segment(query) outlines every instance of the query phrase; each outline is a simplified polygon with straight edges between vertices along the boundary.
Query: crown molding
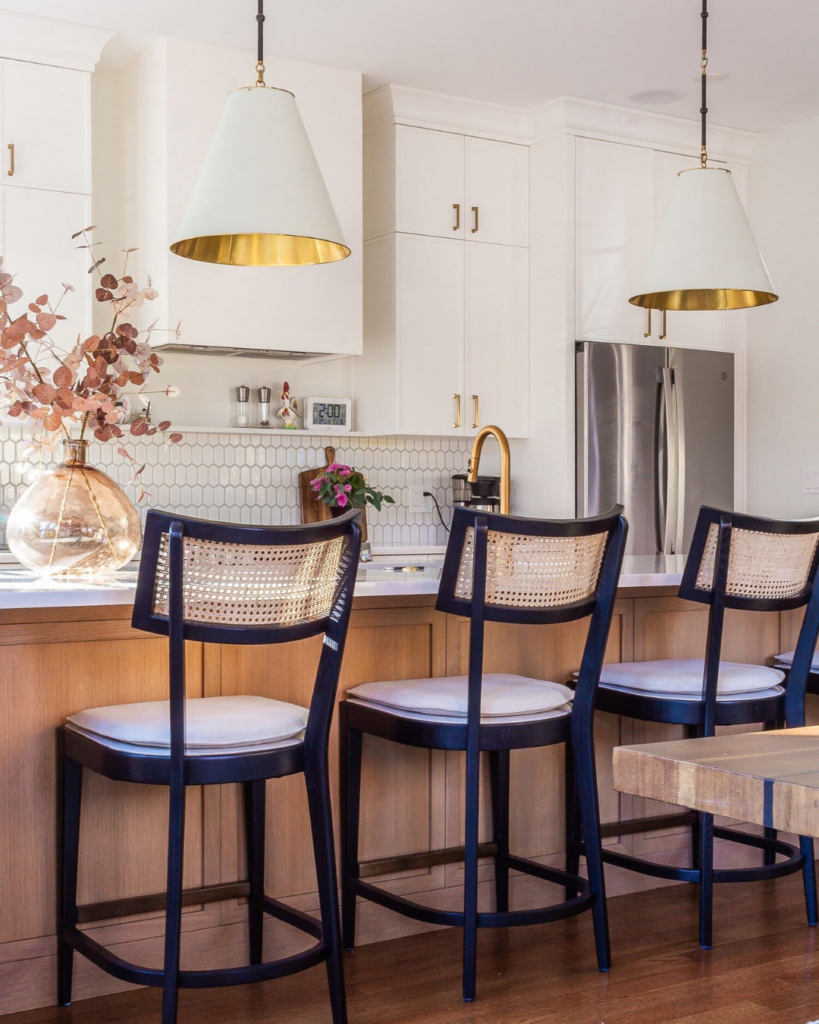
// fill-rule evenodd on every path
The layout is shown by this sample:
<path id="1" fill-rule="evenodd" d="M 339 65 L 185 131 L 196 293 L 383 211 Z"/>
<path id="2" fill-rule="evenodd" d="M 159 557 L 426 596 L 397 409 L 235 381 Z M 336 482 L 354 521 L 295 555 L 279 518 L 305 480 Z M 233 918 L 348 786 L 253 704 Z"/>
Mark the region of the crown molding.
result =
<path id="1" fill-rule="evenodd" d="M 105 44 L 116 35 L 115 31 L 0 10 L 0 57 L 10 59 L 93 72 Z"/>
<path id="2" fill-rule="evenodd" d="M 529 142 L 539 141 L 561 134 L 589 135 L 601 139 L 609 138 L 686 154 L 699 158 L 700 124 L 698 120 L 570 97 L 560 97 L 529 110 Z M 758 133 L 708 123 L 709 152 L 724 159 L 740 162 L 748 162 Z"/>
<path id="3" fill-rule="evenodd" d="M 498 140 L 524 144 L 529 143 L 529 127 L 526 109 L 468 99 L 389 83 L 363 96 L 363 117 L 365 134 L 385 124 L 396 123 L 447 131 L 464 132 Z"/>
<path id="4" fill-rule="evenodd" d="M 613 139 L 699 157 L 699 121 L 570 97 L 560 97 L 529 109 L 500 105 L 390 84 L 366 94 L 363 98 L 363 115 L 365 134 L 383 125 L 396 123 L 441 130 L 470 133 L 497 140 L 528 144 L 563 134 L 586 135 L 602 139 Z M 757 133 L 711 124 L 709 128 L 709 149 L 715 157 L 741 163 L 748 161 Z"/>

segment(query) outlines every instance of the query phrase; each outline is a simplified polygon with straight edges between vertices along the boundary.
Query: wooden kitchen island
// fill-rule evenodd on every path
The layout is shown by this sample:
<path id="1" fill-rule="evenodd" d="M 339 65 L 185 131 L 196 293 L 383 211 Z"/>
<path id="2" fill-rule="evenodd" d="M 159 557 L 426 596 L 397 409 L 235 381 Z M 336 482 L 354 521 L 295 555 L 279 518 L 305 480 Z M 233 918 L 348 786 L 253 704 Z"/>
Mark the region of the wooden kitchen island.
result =
<path id="1" fill-rule="evenodd" d="M 125 584 L 109 592 L 0 590 L 0 753 L 4 783 L 0 797 L 0 1014 L 55 1001 L 55 861 L 57 729 L 67 715 L 93 706 L 167 698 L 167 640 L 131 630 L 132 588 Z M 460 863 L 395 871 L 391 858 L 459 845 L 462 813 L 462 758 L 459 754 L 409 748 L 366 737 L 361 828 L 364 871 L 402 893 L 416 894 L 438 906 L 457 906 L 462 898 Z M 435 612 L 435 585 L 357 586 L 340 691 L 366 681 L 459 674 L 466 670 L 468 621 Z M 83 807 L 80 871 L 81 904 L 162 892 L 165 874 L 167 789 L 120 784 L 89 775 Z M 624 570 L 606 657 L 612 661 L 702 656 L 708 610 L 675 597 L 681 564 L 641 571 Z M 308 704 L 320 640 L 276 648 L 188 646 L 188 689 L 191 697 L 251 693 Z M 561 865 L 563 818 L 562 750 L 516 751 L 512 759 L 512 848 L 521 855 Z M 302 776 L 268 782 L 267 892 L 308 912 L 317 911 L 312 853 Z M 242 830 L 236 787 L 208 787 L 189 794 L 185 885 L 195 887 L 244 878 Z M 557 626 L 525 627 L 488 624 L 486 668 L 566 682 L 579 665 L 586 627 L 584 621 Z M 183 967 L 246 963 L 245 909 L 238 900 L 186 908 L 183 926 Z M 616 793 L 611 784 L 612 747 L 676 737 L 675 729 L 599 715 L 596 726 L 603 820 L 611 822 L 647 814 L 647 801 Z M 793 648 L 800 619 L 794 613 L 733 616 L 728 612 L 723 656 L 728 660 L 765 663 L 777 652 Z M 152 911 L 135 918 L 90 924 L 101 941 L 128 959 L 147 964 L 161 964 L 163 916 Z M 625 852 L 666 855 L 671 860 L 688 857 L 688 833 L 680 831 L 610 837 L 607 841 Z M 368 942 L 421 930 L 426 927 L 366 902 L 359 912 L 359 942 Z M 75 999 L 127 987 L 78 957 Z M 304 937 L 271 920 L 265 935 L 267 956 L 305 945 Z M 608 869 L 610 894 L 657 885 L 656 880 Z M 513 879 L 513 904 L 525 905 L 542 883 L 522 876 Z M 488 901 L 492 866 L 481 867 Z M 488 839 L 488 785 L 484 785 L 484 825 Z"/>

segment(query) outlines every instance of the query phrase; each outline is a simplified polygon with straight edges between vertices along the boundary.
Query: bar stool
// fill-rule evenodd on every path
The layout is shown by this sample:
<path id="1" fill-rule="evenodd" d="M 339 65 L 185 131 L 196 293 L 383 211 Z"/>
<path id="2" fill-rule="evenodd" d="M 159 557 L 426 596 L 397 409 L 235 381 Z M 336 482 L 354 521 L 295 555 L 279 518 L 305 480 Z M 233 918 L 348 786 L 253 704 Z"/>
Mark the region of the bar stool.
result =
<path id="1" fill-rule="evenodd" d="M 593 707 L 609 629 L 627 529 L 621 506 L 605 515 L 587 520 L 548 522 L 455 508 L 436 609 L 470 619 L 469 666 L 468 676 L 367 683 L 351 689 L 340 706 L 342 826 L 342 920 L 344 947 L 354 947 L 357 896 L 421 921 L 464 928 L 463 999 L 470 1002 L 475 997 L 477 929 L 554 921 L 588 909 L 592 911 L 599 969 L 609 970 L 610 956 L 599 834 L 599 810 L 594 766 Z M 364 733 L 414 747 L 466 751 L 465 846 L 461 852 L 465 866 L 464 903 L 462 912 L 426 907 L 361 879 L 358 853 L 362 741 Z M 555 869 L 512 854 L 509 849 L 509 751 L 565 743 L 573 753 L 579 785 L 580 812 L 587 839 L 588 882 L 573 872 Z M 515 676 L 483 674 L 485 622 L 532 624 L 561 623 L 591 616 L 576 693 L 558 683 Z M 479 752 L 488 751 L 492 781 L 496 912 L 478 912 Z M 509 910 L 509 872 L 511 868 L 565 887 L 567 900 L 541 909 Z"/>
<path id="2" fill-rule="evenodd" d="M 148 511 L 132 623 L 134 628 L 169 637 L 169 700 L 91 709 L 71 716 L 62 730 L 62 840 L 59 858 L 61 888 L 58 939 L 58 1004 L 70 1005 L 74 950 L 122 981 L 162 988 L 162 1024 L 175 1023 L 179 988 L 212 987 L 273 979 L 326 962 L 334 1024 L 346 1024 L 346 1016 L 328 769 L 329 732 L 348 625 L 361 538 L 360 513 L 354 512 L 314 526 L 266 528 L 227 525 Z M 137 912 L 140 901 L 125 901 L 115 909 L 110 905 L 77 907 L 76 896 L 83 767 L 113 780 L 170 787 L 164 962 L 162 970 L 125 962 L 78 927 L 81 909 L 83 921 Z M 324 636 L 310 708 L 255 696 L 185 699 L 185 640 L 219 644 L 279 644 L 320 635 Z M 186 786 L 242 783 L 246 800 L 248 882 L 183 891 L 182 882 Z M 321 922 L 266 895 L 264 887 L 265 780 L 301 773 L 305 775 L 318 883 Z M 242 896 L 249 898 L 250 965 L 212 970 L 180 970 L 181 914 L 183 905 Z M 263 917 L 266 913 L 316 938 L 310 949 L 276 961 L 262 962 Z"/>
<path id="3" fill-rule="evenodd" d="M 679 592 L 681 598 L 710 606 L 704 659 L 654 661 L 604 665 L 597 697 L 597 710 L 645 721 L 684 725 L 690 737 L 714 735 L 716 726 L 762 724 L 767 730 L 784 723 L 789 727 L 803 726 L 806 684 L 819 628 L 819 587 L 815 587 L 819 534 L 819 520 L 778 521 L 704 507 L 700 511 Z M 639 820 L 629 833 L 651 831 L 678 823 L 690 823 L 692 831 L 692 868 L 678 868 L 603 849 L 603 861 L 655 877 L 690 882 L 700 885 L 700 944 L 705 949 L 712 946 L 712 899 L 714 883 L 764 880 L 802 870 L 809 925 L 818 923 L 813 840 L 801 836 L 799 849 L 780 841 L 771 828 L 762 837 L 714 825 L 712 814 L 688 812 Z M 807 606 L 787 688 L 783 687 L 784 673 L 774 668 L 720 661 L 725 609 L 748 611 L 781 611 Z M 763 850 L 764 862 L 761 867 L 713 868 L 714 836 Z M 566 840 L 575 864 L 584 848 L 578 830 L 570 829 Z"/>

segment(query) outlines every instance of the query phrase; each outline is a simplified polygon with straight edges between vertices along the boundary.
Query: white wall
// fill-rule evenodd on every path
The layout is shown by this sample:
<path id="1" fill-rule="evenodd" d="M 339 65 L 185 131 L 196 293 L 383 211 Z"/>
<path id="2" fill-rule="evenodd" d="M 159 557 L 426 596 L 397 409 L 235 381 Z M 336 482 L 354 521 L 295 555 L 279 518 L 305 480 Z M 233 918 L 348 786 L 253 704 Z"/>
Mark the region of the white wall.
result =
<path id="1" fill-rule="evenodd" d="M 804 470 L 819 470 L 819 317 L 816 312 L 819 282 L 819 118 L 811 118 L 759 136 L 750 166 L 750 209 L 753 228 L 780 299 L 773 305 L 748 312 L 748 509 L 759 514 L 786 517 L 819 515 L 819 495 L 802 494 L 802 479 Z"/>

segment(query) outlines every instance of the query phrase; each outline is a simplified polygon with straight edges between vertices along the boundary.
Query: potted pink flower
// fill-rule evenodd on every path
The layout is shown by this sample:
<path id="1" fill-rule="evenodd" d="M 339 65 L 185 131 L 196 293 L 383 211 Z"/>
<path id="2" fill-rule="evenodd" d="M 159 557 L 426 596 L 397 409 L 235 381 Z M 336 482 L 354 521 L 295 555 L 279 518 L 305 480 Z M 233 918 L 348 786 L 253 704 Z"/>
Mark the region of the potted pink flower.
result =
<path id="1" fill-rule="evenodd" d="M 365 509 L 367 505 L 371 505 L 377 510 L 381 510 L 383 503 L 394 504 L 394 498 L 366 485 L 364 477 L 349 466 L 333 462 L 310 482 L 317 500 L 324 502 L 332 509 L 335 516 L 354 508 Z"/>

